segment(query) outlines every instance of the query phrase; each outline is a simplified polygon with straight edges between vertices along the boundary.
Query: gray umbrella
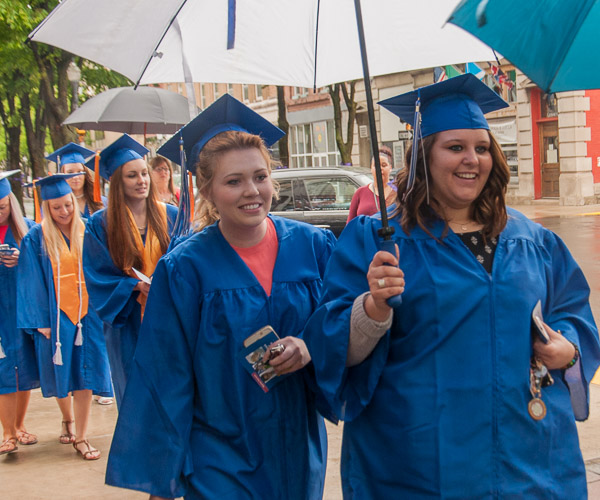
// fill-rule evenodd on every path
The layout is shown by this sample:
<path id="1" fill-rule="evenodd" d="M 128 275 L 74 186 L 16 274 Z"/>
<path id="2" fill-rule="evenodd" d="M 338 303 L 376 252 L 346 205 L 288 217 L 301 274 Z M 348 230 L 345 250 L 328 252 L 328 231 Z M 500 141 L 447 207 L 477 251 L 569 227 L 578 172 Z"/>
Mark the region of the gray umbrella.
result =
<path id="1" fill-rule="evenodd" d="M 131 134 L 173 134 L 182 126 L 191 120 L 188 101 L 184 96 L 161 88 L 141 86 L 134 90 L 134 87 L 123 87 L 110 89 L 91 98 L 84 103 L 67 118 L 63 123 L 85 130 L 97 130 L 121 132 Z"/>

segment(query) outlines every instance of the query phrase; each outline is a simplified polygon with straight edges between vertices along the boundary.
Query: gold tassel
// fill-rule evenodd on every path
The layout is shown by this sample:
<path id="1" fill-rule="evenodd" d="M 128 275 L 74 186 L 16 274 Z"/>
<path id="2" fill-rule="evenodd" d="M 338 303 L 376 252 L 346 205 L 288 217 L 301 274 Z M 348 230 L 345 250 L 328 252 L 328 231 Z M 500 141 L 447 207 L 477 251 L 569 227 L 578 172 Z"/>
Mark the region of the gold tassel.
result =
<path id="1" fill-rule="evenodd" d="M 94 165 L 94 187 L 93 192 L 94 202 L 101 203 L 100 178 L 99 164 L 100 162 L 100 153 L 99 149 L 96 153 Z"/>

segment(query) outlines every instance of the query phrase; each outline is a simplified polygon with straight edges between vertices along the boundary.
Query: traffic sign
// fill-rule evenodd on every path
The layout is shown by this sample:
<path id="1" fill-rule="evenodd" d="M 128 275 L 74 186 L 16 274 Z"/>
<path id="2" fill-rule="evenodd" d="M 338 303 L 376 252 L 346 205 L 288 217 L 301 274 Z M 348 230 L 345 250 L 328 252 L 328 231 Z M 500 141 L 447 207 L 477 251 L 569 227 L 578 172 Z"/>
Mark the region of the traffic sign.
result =
<path id="1" fill-rule="evenodd" d="M 411 140 L 413 137 L 413 131 L 411 130 L 399 130 L 398 133 L 398 139 L 401 140 Z"/>

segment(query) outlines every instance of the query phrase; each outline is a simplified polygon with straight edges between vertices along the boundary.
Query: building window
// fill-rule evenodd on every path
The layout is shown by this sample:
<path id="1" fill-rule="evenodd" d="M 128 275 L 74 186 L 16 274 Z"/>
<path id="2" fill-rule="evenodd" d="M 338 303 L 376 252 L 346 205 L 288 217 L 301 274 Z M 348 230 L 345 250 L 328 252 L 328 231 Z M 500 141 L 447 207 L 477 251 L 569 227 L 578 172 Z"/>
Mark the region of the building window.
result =
<path id="1" fill-rule="evenodd" d="M 510 184 L 518 184 L 518 177 L 519 173 L 518 168 L 517 131 L 516 117 L 507 117 L 505 118 L 490 119 L 488 122 L 492 133 L 499 144 L 506 158 L 510 173 Z"/>
<path id="2" fill-rule="evenodd" d="M 216 101 L 220 96 L 219 88 L 219 84 L 217 83 L 213 83 L 213 90 L 214 100 Z"/>
<path id="3" fill-rule="evenodd" d="M 262 85 L 257 85 L 255 86 L 256 92 L 256 100 L 259 101 L 263 99 L 263 89 Z"/>
<path id="4" fill-rule="evenodd" d="M 227 92 L 230 96 L 234 97 L 234 85 L 230 83 L 228 83 L 227 86 Z"/>
<path id="5" fill-rule="evenodd" d="M 558 108 L 557 99 L 555 94 L 542 94 L 540 98 L 541 116 L 543 118 L 554 118 L 558 116 Z"/>
<path id="6" fill-rule="evenodd" d="M 290 166 L 299 168 L 340 165 L 341 158 L 335 140 L 335 133 L 333 120 L 321 121 L 308 124 L 296 125 L 290 127 Z"/>
<path id="7" fill-rule="evenodd" d="M 292 87 L 292 99 L 297 99 L 299 98 L 308 96 L 308 90 L 307 88 L 297 87 Z"/>
<path id="8" fill-rule="evenodd" d="M 248 84 L 243 84 L 242 87 L 243 98 L 244 102 L 249 102 L 249 89 Z"/>
<path id="9" fill-rule="evenodd" d="M 204 109 L 206 108 L 206 86 L 205 84 L 201 84 L 200 87 L 200 100 L 201 108 Z"/>

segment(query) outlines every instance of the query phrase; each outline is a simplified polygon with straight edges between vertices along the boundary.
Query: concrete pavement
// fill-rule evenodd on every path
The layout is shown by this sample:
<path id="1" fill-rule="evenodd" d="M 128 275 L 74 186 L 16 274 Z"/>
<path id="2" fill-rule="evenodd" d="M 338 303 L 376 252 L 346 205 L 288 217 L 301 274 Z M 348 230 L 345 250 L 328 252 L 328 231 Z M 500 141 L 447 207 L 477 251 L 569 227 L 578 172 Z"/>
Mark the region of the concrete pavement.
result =
<path id="1" fill-rule="evenodd" d="M 147 498 L 145 494 L 104 486 L 104 471 L 117 415 L 116 406 L 101 406 L 94 402 L 92 408 L 89 435 L 90 442 L 104 453 L 99 461 L 84 462 L 70 445 L 61 445 L 58 441 L 61 417 L 55 400 L 42 398 L 40 390 L 32 392 L 31 402 L 26 422 L 29 431 L 38 434 L 39 443 L 32 446 L 20 446 L 18 452 L 0 458 L 0 498 L 4 500 L 23 499 L 27 500 L 74 499 L 140 499 Z M 581 450 L 586 464 L 590 500 L 600 500 L 600 385 L 591 385 L 591 408 L 589 421 L 578 424 Z M 339 471 L 342 426 L 328 425 L 329 447 L 328 469 L 324 495 L 325 500 L 342 500 Z M 564 217 L 574 217 L 586 214 L 600 215 L 600 205 L 577 207 L 561 207 L 555 203 L 543 202 L 515 207 L 531 218 Z"/>

